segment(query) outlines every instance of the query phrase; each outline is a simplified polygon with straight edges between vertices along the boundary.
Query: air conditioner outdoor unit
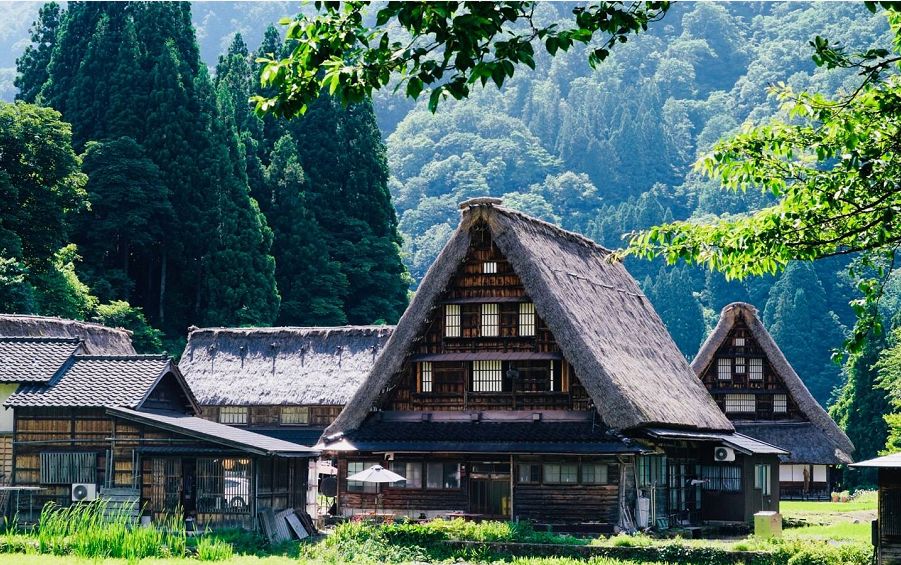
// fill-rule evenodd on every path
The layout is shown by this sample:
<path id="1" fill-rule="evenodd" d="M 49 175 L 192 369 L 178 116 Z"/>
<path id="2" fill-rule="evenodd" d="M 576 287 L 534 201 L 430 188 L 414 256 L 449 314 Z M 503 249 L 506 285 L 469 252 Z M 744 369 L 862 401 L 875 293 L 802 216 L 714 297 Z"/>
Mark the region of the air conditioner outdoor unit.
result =
<path id="1" fill-rule="evenodd" d="M 96 500 L 97 494 L 96 485 L 91 483 L 74 483 L 71 487 L 71 500 L 74 502 L 91 501 Z"/>
<path id="2" fill-rule="evenodd" d="M 720 462 L 728 462 L 735 461 L 735 453 L 733 449 L 728 447 L 716 447 L 714 451 L 714 457 L 715 461 Z"/>

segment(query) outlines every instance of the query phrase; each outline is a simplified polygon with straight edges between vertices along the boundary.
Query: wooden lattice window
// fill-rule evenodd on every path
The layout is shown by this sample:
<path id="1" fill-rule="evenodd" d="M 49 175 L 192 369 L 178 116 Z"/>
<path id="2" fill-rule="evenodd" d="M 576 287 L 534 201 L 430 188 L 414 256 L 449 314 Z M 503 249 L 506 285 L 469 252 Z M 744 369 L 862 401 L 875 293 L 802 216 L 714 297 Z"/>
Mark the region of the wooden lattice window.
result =
<path id="1" fill-rule="evenodd" d="M 888 488 L 882 487 L 879 492 L 879 525 L 882 537 L 896 539 L 901 538 L 901 489 L 897 488 Z"/>
<path id="2" fill-rule="evenodd" d="M 227 513 L 250 514 L 251 505 L 251 482 L 252 478 L 251 463 L 250 459 L 224 458 L 197 458 L 196 463 L 196 489 L 197 511 L 204 513 Z"/>
<path id="3" fill-rule="evenodd" d="M 489 360 L 485 361 L 472 361 L 472 390 L 475 392 L 503 392 L 503 383 L 502 362 L 499 360 Z"/>
<path id="4" fill-rule="evenodd" d="M 445 307 L 445 337 L 461 337 L 461 308 L 459 304 L 447 304 Z"/>
<path id="5" fill-rule="evenodd" d="M 754 413 L 756 410 L 756 400 L 754 394 L 725 394 L 725 413 Z"/>
<path id="6" fill-rule="evenodd" d="M 181 460 L 173 458 L 154 458 L 152 462 L 152 474 L 150 506 L 153 511 L 162 512 L 175 509 L 181 501 L 182 487 Z"/>
<path id="7" fill-rule="evenodd" d="M 788 409 L 787 396 L 786 394 L 775 394 L 773 398 L 773 413 L 787 413 Z"/>
<path id="8" fill-rule="evenodd" d="M 523 336 L 535 336 L 536 332 L 536 327 L 535 308 L 534 303 L 529 302 L 519 304 L 519 328 L 518 335 Z"/>
<path id="9" fill-rule="evenodd" d="M 746 370 L 746 359 L 743 357 L 736 357 L 735 362 L 735 374 L 745 374 Z"/>
<path id="10" fill-rule="evenodd" d="M 310 421 L 310 408 L 307 406 L 282 406 L 280 412 L 280 423 L 283 425 L 309 425 Z"/>
<path id="11" fill-rule="evenodd" d="M 733 345 L 736 347 L 744 347 L 745 345 L 745 337 L 741 336 L 735 336 L 733 340 Z"/>
<path id="12" fill-rule="evenodd" d="M 717 363 L 718 371 L 718 380 L 731 380 L 732 376 L 732 364 L 730 358 L 719 358 Z"/>
<path id="13" fill-rule="evenodd" d="M 432 362 L 421 362 L 419 365 L 419 378 L 420 392 L 424 392 L 428 393 L 433 391 L 433 379 Z"/>
<path id="14" fill-rule="evenodd" d="M 97 463 L 97 454 L 93 452 L 46 452 L 40 454 L 40 484 L 51 484 L 96 483 Z"/>
<path id="15" fill-rule="evenodd" d="M 493 261 L 489 261 L 482 264 L 482 274 L 496 274 L 498 271 L 498 266 L 497 262 Z"/>
<path id="16" fill-rule="evenodd" d="M 750 380 L 754 380 L 758 381 L 763 379 L 763 358 L 749 358 L 749 376 Z"/>
<path id="17" fill-rule="evenodd" d="M 245 406 L 221 406 L 219 409 L 218 421 L 220 423 L 232 425 L 246 425 L 248 422 L 248 408 Z"/>
<path id="18" fill-rule="evenodd" d="M 481 314 L 480 335 L 484 337 L 495 337 L 499 335 L 499 324 L 500 320 L 499 311 L 499 305 L 496 303 L 487 303 L 481 305 Z"/>

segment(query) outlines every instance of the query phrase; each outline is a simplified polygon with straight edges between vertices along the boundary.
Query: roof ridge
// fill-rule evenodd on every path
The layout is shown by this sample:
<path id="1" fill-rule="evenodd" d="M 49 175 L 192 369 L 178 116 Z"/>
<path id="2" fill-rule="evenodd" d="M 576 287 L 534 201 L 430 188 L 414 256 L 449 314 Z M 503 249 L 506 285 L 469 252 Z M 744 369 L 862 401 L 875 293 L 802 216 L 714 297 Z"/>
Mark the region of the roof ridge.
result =
<path id="1" fill-rule="evenodd" d="M 499 213 L 517 217 L 516 218 L 552 231 L 559 235 L 575 242 L 597 250 L 607 255 L 612 255 L 613 251 L 601 245 L 585 235 L 572 231 L 563 228 L 554 224 L 526 214 L 516 210 L 502 206 L 493 206 L 491 207 Z"/>
<path id="2" fill-rule="evenodd" d="M 141 360 L 171 360 L 170 356 L 163 354 L 134 354 L 122 355 L 100 354 L 79 354 L 77 353 L 72 356 L 77 360 L 116 360 L 120 361 Z"/>
<path id="3" fill-rule="evenodd" d="M 70 343 L 75 344 L 84 342 L 83 338 L 77 337 L 49 336 L 0 336 L 0 341 L 19 342 L 30 342 L 53 343 Z"/>
<path id="4" fill-rule="evenodd" d="M 391 330 L 396 326 L 392 325 L 376 325 L 354 325 L 332 326 L 273 326 L 251 327 L 212 327 L 196 328 L 190 329 L 189 334 L 203 332 L 223 332 L 246 333 L 250 334 L 255 333 L 259 333 L 285 331 L 301 331 L 310 332 L 323 331 L 348 332 L 374 330 Z"/>

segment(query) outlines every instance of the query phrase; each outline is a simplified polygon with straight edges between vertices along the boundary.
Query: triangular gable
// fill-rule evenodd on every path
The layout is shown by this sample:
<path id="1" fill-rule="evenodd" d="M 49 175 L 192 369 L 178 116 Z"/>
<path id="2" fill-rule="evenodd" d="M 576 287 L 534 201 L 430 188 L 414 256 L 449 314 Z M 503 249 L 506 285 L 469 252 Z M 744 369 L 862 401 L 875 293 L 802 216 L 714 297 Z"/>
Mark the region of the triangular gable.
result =
<path id="1" fill-rule="evenodd" d="M 149 387 L 141 400 L 134 408 L 139 409 L 152 409 L 159 410 L 172 409 L 162 405 L 165 403 L 180 407 L 181 411 L 186 405 L 191 415 L 196 415 L 201 413 L 200 407 L 194 395 L 176 364 L 170 360 L 155 382 Z"/>
<path id="2" fill-rule="evenodd" d="M 734 429 L 691 370 L 650 303 L 621 263 L 611 261 L 609 252 L 588 239 L 527 216 L 497 206 L 489 199 L 479 199 L 463 205 L 463 220 L 425 276 L 411 304 L 402 317 L 369 376 L 327 432 L 326 436 L 357 428 L 380 398 L 392 385 L 414 341 L 423 331 L 432 310 L 470 248 L 471 228 L 478 222 L 485 222 L 494 241 L 522 281 L 538 312 L 555 336 L 567 360 L 572 364 L 607 426 L 623 430 L 652 424 L 725 431 Z"/>
<path id="3" fill-rule="evenodd" d="M 716 354 L 740 320 L 747 326 L 752 337 L 762 350 L 771 368 L 781 380 L 795 404 L 808 420 L 815 425 L 833 441 L 837 447 L 849 454 L 855 450 L 850 440 L 813 397 L 802 380 L 794 370 L 759 318 L 755 307 L 747 303 L 738 302 L 727 305 L 723 308 L 718 324 L 707 338 L 692 362 L 691 367 L 699 377 L 704 374 L 716 359 Z"/>

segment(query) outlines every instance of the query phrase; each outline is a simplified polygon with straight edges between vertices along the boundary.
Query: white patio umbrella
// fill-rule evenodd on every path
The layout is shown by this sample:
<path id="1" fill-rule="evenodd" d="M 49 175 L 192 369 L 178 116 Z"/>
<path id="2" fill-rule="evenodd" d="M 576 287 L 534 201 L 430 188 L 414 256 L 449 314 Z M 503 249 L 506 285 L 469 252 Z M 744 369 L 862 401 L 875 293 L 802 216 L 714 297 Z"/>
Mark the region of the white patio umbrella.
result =
<path id="1" fill-rule="evenodd" d="M 407 480 L 406 478 L 400 475 L 382 467 L 381 465 L 375 464 L 369 468 L 347 477 L 347 481 L 357 481 L 377 483 L 390 483 Z"/>
<path id="2" fill-rule="evenodd" d="M 404 477 L 387 469 L 384 469 L 381 465 L 375 464 L 369 468 L 354 474 L 347 477 L 347 481 L 357 481 L 375 483 L 390 483 L 407 480 Z M 378 513 L 379 500 L 382 495 L 377 495 L 376 500 L 375 514 Z"/>

